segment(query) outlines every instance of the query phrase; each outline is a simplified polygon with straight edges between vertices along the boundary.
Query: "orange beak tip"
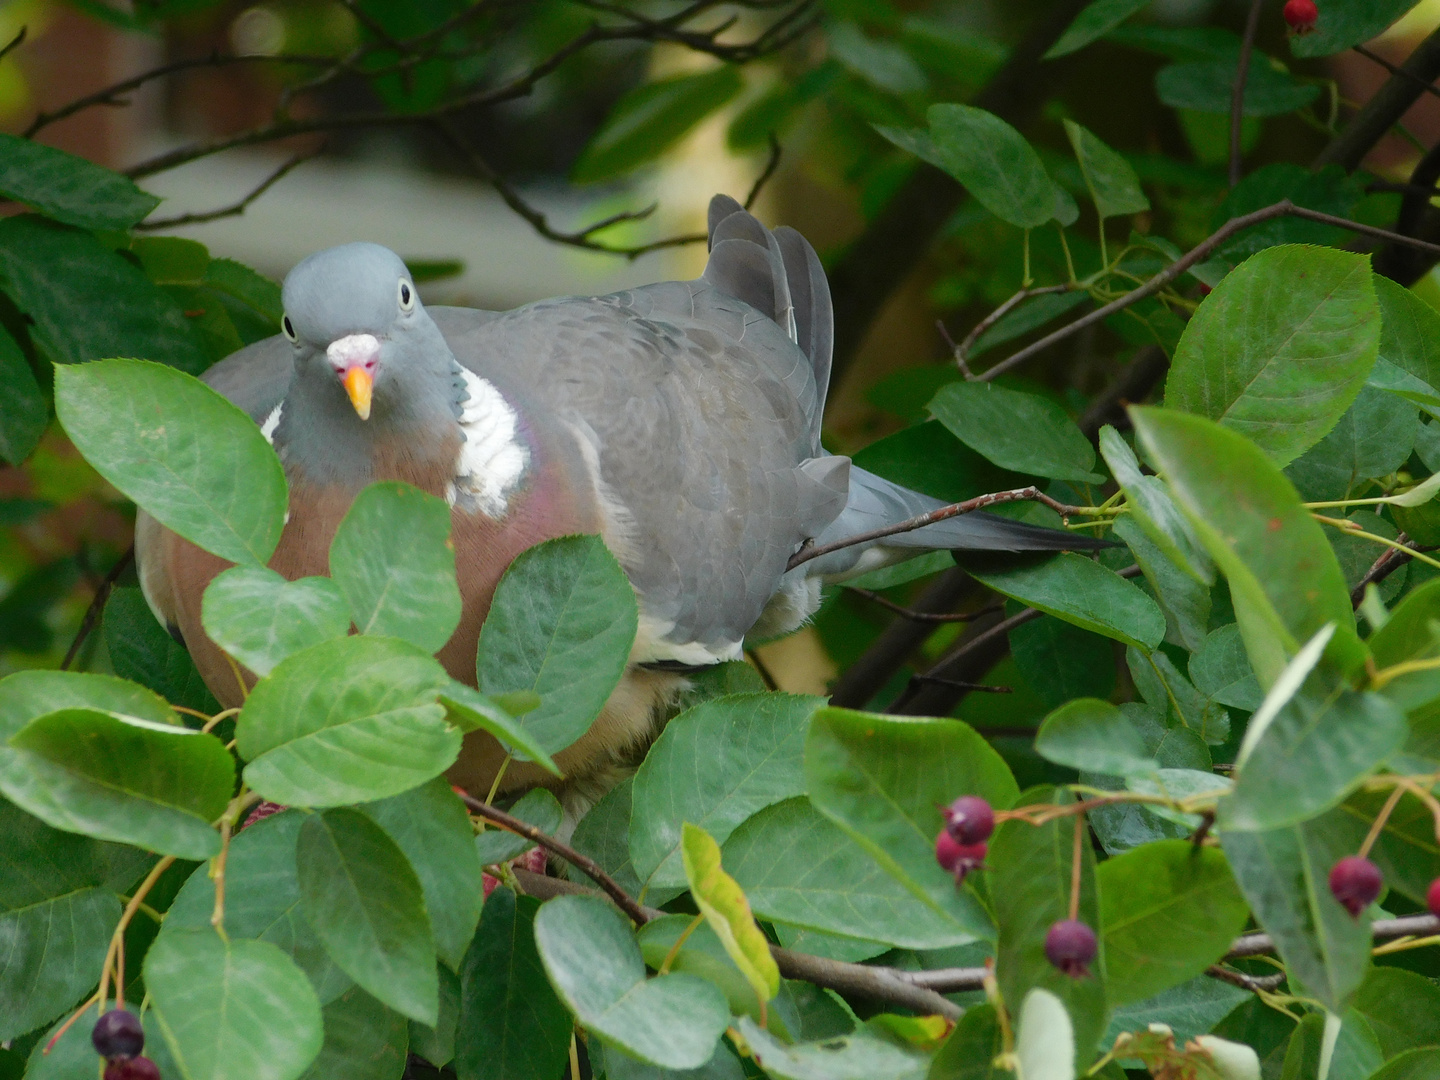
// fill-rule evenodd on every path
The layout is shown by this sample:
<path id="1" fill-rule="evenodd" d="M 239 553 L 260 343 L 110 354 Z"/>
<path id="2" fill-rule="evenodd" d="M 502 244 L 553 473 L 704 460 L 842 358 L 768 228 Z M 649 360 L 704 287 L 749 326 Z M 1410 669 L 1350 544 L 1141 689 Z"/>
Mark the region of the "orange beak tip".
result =
<path id="1" fill-rule="evenodd" d="M 358 416 L 363 420 L 368 420 L 371 412 L 373 385 L 373 379 L 370 373 L 362 367 L 352 367 L 346 371 L 343 381 L 346 392 Z"/>

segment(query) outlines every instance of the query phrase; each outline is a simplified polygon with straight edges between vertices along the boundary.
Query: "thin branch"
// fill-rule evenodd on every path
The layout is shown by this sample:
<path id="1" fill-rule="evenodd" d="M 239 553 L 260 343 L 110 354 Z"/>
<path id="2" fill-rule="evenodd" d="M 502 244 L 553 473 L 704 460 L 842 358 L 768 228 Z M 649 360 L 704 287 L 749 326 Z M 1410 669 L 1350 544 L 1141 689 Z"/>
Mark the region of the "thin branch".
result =
<path id="1" fill-rule="evenodd" d="M 916 682 L 937 684 L 970 692 L 979 692 L 1008 694 L 1013 693 L 1013 688 L 1009 686 L 991 685 L 950 679 L 938 676 L 919 674 L 912 677 Z M 984 728 L 981 733 L 992 733 L 1002 730 L 1011 734 L 1018 730 L 1028 734 L 1033 734 L 1037 728 L 1026 728 L 1000 729 Z"/>
<path id="2" fill-rule="evenodd" d="M 1251 992 L 1273 992 L 1284 982 L 1286 975 L 1284 971 L 1262 976 L 1254 976 L 1217 964 L 1208 967 L 1204 973 L 1211 977 Z"/>
<path id="3" fill-rule="evenodd" d="M 940 624 L 971 621 L 1002 610 L 998 605 L 984 607 L 973 612 L 961 613 L 934 613 L 917 611 L 894 602 L 874 591 L 851 585 L 845 585 L 849 591 L 895 613 L 903 618 L 916 622 Z"/>
<path id="4" fill-rule="evenodd" d="M 1369 151 L 1386 135 L 1440 74 L 1440 28 L 1429 34 L 1397 69 L 1384 60 L 1376 60 L 1392 72 L 1391 76 L 1354 115 L 1344 128 L 1317 156 L 1311 167 L 1317 171 L 1329 164 L 1338 164 L 1347 172 L 1354 171 Z"/>
<path id="5" fill-rule="evenodd" d="M 68 670 L 83 644 L 93 630 L 97 622 L 115 583 L 131 564 L 134 558 L 135 550 L 133 544 L 116 562 L 99 583 L 73 640 L 60 665 L 60 670 Z"/>
<path id="6" fill-rule="evenodd" d="M 1232 188 L 1239 184 L 1242 177 L 1242 139 L 1244 98 L 1260 15 L 1264 0 L 1253 0 L 1248 14 L 1232 91 L 1230 118 L 1229 184 Z"/>
<path id="7" fill-rule="evenodd" d="M 1083 508 L 1062 504 L 1033 486 L 987 494 L 964 501 L 947 505 L 893 524 L 850 536 L 824 545 L 803 547 L 789 558 L 786 572 L 815 558 L 843 549 L 889 536 L 913 531 L 937 522 L 1000 504 L 1021 501 L 1039 501 L 1065 517 L 1081 512 Z"/>
<path id="8" fill-rule="evenodd" d="M 960 343 L 953 342 L 943 320 L 937 320 L 937 328 L 951 350 L 955 361 L 966 380 L 976 379 L 968 365 L 969 354 L 978 339 L 997 322 L 1023 301 L 1034 296 L 1072 291 L 1070 283 L 1038 288 L 1022 288 L 977 323 Z"/>
<path id="9" fill-rule="evenodd" d="M 1376 559 L 1351 592 L 1352 607 L 1357 609 L 1364 598 L 1366 587 L 1370 584 L 1380 582 L 1402 566 L 1413 560 L 1414 556 L 1393 548 L 1386 548 Z M 1419 547 L 1403 532 L 1396 537 L 1397 542 L 1406 548 Z"/>
<path id="10" fill-rule="evenodd" d="M 1428 82 L 1392 62 L 1363 45 L 1357 45 L 1351 46 L 1354 51 L 1387 70 L 1393 76 L 1413 84 L 1421 91 L 1440 97 L 1440 87 L 1436 87 L 1433 82 Z"/>
<path id="11" fill-rule="evenodd" d="M 1286 199 L 1229 221 L 1205 240 L 1134 290 L 1064 326 L 1016 352 L 977 377 L 977 381 L 989 381 L 1073 334 L 1159 292 L 1195 265 L 1201 262 L 1237 233 L 1254 226 L 1280 217 L 1291 216 L 1335 226 L 1360 234 L 1390 241 L 1440 256 L 1440 246 L 1391 231 L 1297 206 Z"/>
<path id="12" fill-rule="evenodd" d="M 276 169 L 272 173 L 240 200 L 226 207 L 207 212 L 182 214 L 174 217 L 143 221 L 132 227 L 137 231 L 154 230 L 208 222 L 242 214 L 262 195 L 277 182 L 300 165 L 317 157 L 325 149 L 323 144 L 310 152 L 298 154 Z"/>
<path id="13" fill-rule="evenodd" d="M 0 48 L 0 60 L 2 60 L 12 51 L 25 41 L 28 31 L 28 26 L 22 26 L 16 35 L 6 44 Z"/>
<path id="14" fill-rule="evenodd" d="M 922 1014 L 939 1014 L 953 1020 L 962 1015 L 962 1010 L 932 989 L 915 985 L 906 972 L 887 967 L 843 962 L 810 955 L 771 945 L 770 950 L 782 975 L 787 978 L 803 980 L 822 987 L 908 1008 Z M 543 901 L 560 895 L 594 895 L 594 890 L 573 882 L 537 874 L 516 867 L 514 875 L 527 894 Z M 650 918 L 660 917 L 664 912 L 643 906 L 641 911 Z"/>
<path id="15" fill-rule="evenodd" d="M 773 131 L 768 134 L 769 155 L 766 165 L 752 186 L 743 204 L 744 208 L 748 211 L 753 207 L 765 186 L 774 175 L 780 164 L 782 156 L 782 146 Z"/>
<path id="16" fill-rule="evenodd" d="M 566 860 L 594 880 L 615 903 L 638 925 L 642 925 L 655 915 L 653 910 L 647 913 L 621 886 L 592 859 L 535 827 L 470 795 L 460 795 L 471 812 L 505 829 L 532 841 Z"/>

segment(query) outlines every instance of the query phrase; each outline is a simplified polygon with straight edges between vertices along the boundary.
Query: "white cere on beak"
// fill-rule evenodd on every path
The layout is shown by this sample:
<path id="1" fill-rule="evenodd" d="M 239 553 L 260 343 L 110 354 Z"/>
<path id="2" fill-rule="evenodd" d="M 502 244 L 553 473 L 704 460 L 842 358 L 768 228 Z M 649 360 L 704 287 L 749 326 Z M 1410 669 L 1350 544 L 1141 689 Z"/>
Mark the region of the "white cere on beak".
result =
<path id="1" fill-rule="evenodd" d="M 371 366 L 379 359 L 380 343 L 374 335 L 362 333 L 349 335 L 331 342 L 326 351 L 327 357 L 338 372 L 352 367 L 367 364 Z"/>

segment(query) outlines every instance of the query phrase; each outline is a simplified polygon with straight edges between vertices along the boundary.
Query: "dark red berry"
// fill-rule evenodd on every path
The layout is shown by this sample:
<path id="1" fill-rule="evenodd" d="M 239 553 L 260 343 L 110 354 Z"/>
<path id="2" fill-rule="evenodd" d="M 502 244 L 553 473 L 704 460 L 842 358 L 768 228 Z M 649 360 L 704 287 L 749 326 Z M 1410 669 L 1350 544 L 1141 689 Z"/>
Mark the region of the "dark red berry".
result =
<path id="1" fill-rule="evenodd" d="M 1077 920 L 1066 920 L 1054 923 L 1047 933 L 1044 946 L 1046 956 L 1050 963 L 1072 979 L 1089 976 L 1088 964 L 1094 959 L 1097 949 L 1097 940 L 1094 931 L 1086 924 Z"/>
<path id="2" fill-rule="evenodd" d="M 129 1058 L 116 1058 L 107 1063 L 104 1073 L 104 1080 L 162 1080 L 161 1074 L 156 1064 L 145 1056 Z"/>
<path id="3" fill-rule="evenodd" d="M 958 798 L 943 811 L 947 830 L 954 839 L 961 844 L 974 845 L 988 840 L 994 829 L 994 813 L 987 801 L 975 796 L 963 796 Z"/>
<path id="4" fill-rule="evenodd" d="M 987 852 L 987 845 L 983 843 L 968 845 L 957 842 L 945 829 L 936 836 L 935 849 L 937 863 L 945 870 L 955 874 L 957 883 L 961 882 L 967 874 L 973 870 L 982 868 Z"/>
<path id="5" fill-rule="evenodd" d="M 140 1019 L 134 1014 L 124 1009 L 114 1009 L 104 1014 L 97 1020 L 91 1035 L 93 1046 L 99 1055 L 106 1058 L 130 1058 L 140 1054 L 144 1047 L 145 1036 Z"/>
<path id="6" fill-rule="evenodd" d="M 1383 879 L 1379 869 L 1367 859 L 1357 855 L 1343 858 L 1334 865 L 1329 876 L 1329 887 L 1336 899 L 1355 917 L 1377 899 L 1382 889 Z"/>
<path id="7" fill-rule="evenodd" d="M 1427 891 L 1426 899 L 1427 907 L 1431 914 L 1440 917 L 1440 878 L 1436 878 L 1430 885 Z"/>
<path id="8" fill-rule="evenodd" d="M 1315 27 L 1318 17 L 1318 9 L 1314 0 L 1287 0 L 1283 10 L 1283 16 L 1290 29 L 1294 34 L 1301 35 L 1311 32 Z"/>

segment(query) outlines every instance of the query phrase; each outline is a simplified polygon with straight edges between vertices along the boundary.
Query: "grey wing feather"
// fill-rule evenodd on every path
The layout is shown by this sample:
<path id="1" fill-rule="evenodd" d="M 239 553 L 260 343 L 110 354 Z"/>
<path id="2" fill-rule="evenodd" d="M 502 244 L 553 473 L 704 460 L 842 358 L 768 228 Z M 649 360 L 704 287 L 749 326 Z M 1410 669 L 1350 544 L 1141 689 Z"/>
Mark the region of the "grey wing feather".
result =
<path id="1" fill-rule="evenodd" d="M 213 365 L 200 378 L 261 424 L 272 410 L 280 404 L 287 392 L 294 374 L 294 349 L 290 342 L 278 334 L 245 347 Z"/>

